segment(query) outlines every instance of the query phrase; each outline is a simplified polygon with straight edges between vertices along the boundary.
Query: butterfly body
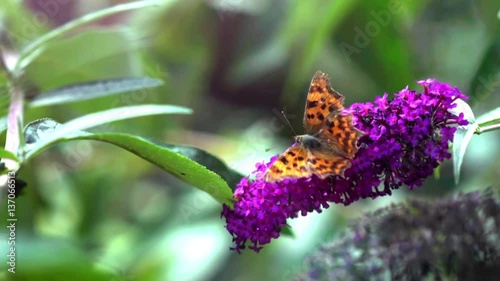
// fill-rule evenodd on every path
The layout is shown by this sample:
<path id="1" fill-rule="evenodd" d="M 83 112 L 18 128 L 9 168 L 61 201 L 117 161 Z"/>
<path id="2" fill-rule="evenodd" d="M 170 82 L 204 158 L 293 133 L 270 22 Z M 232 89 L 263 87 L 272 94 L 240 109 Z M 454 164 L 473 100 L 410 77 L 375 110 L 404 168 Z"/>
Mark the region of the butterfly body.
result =
<path id="1" fill-rule="evenodd" d="M 350 161 L 358 150 L 357 141 L 364 134 L 352 125 L 352 115 L 342 115 L 344 96 L 332 89 L 328 77 L 324 72 L 317 71 L 311 82 L 305 108 L 304 123 L 306 134 L 295 136 L 295 144 L 285 151 L 266 172 L 265 179 L 271 182 L 279 181 L 285 178 L 294 178 L 309 177 L 315 175 L 322 179 L 334 175 L 343 176 L 344 171 L 351 166 Z"/>
<path id="2" fill-rule="evenodd" d="M 303 135 L 295 136 L 295 142 L 300 145 L 307 149 L 317 149 L 321 147 L 322 145 L 321 140 L 318 138 L 317 137 L 305 134 L 306 135 Z"/>

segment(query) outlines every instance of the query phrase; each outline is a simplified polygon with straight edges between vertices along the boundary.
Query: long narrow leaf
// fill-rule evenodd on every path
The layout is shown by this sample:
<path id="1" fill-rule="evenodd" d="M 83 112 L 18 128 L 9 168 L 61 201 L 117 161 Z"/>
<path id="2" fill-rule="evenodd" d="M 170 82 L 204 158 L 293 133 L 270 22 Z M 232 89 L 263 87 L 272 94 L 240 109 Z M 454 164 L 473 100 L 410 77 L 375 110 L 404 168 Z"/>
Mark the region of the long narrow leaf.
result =
<path id="1" fill-rule="evenodd" d="M 185 182 L 190 184 L 208 193 L 219 202 L 232 206 L 233 194 L 228 184 L 236 186 L 236 180 L 240 179 L 242 175 L 227 167 L 220 159 L 200 149 L 194 147 L 154 142 L 140 137 L 118 133 L 102 133 L 98 134 L 82 131 L 75 131 L 57 139 L 57 142 L 76 140 L 90 140 L 106 142 L 120 147 L 144 159 Z M 50 119 L 46 119 L 38 122 L 34 122 L 31 129 L 32 133 L 38 131 L 41 126 L 47 128 L 48 134 L 55 128 L 62 125 Z M 37 132 L 35 138 L 41 135 Z"/>
<path id="2" fill-rule="evenodd" d="M 460 172 L 461 166 L 465 155 L 466 149 L 477 127 L 477 123 L 472 123 L 464 129 L 459 127 L 454 136 L 452 152 L 453 152 L 454 174 L 455 184 L 459 184 Z"/>
<path id="3" fill-rule="evenodd" d="M 20 58 L 14 68 L 15 72 L 22 70 L 39 54 L 38 50 L 52 40 L 56 39 L 80 26 L 90 23 L 102 18 L 122 12 L 149 7 L 162 5 L 162 1 L 136 1 L 134 2 L 118 5 L 91 13 L 83 16 L 67 23 L 47 33 L 35 40 L 23 50 L 22 50 Z"/>
<path id="4" fill-rule="evenodd" d="M 458 184 L 459 180 L 461 166 L 464 158 L 466 149 L 478 125 L 477 124 L 476 119 L 473 112 L 468 103 L 467 103 L 461 99 L 457 99 L 454 103 L 456 104 L 456 107 L 449 110 L 449 112 L 457 116 L 460 114 L 463 114 L 463 118 L 467 120 L 469 124 L 466 126 L 458 126 L 457 131 L 454 137 L 453 142 L 453 156 L 454 172 L 455 184 Z"/>
<path id="5" fill-rule="evenodd" d="M 228 184 L 219 174 L 225 175 L 227 177 L 237 177 L 240 175 L 230 169 L 219 159 L 202 150 L 193 147 L 169 144 L 160 144 L 157 142 L 152 142 L 143 138 L 126 134 L 112 133 L 94 134 L 84 133 L 79 136 L 73 136 L 72 139 L 88 139 L 107 142 L 119 146 L 157 166 L 175 176 L 183 181 L 192 185 L 206 192 L 219 202 L 232 206 L 233 194 Z M 220 174 L 215 173 L 216 171 Z"/>
<path id="6" fill-rule="evenodd" d="M 72 120 L 59 127 L 46 137 L 37 141 L 35 145 L 26 151 L 25 160 L 28 160 L 44 149 L 71 133 L 112 122 L 122 120 L 144 116 L 164 114 L 190 114 L 191 110 L 183 107 L 168 105 L 140 105 L 136 106 L 129 106 L 111 109 L 86 115 Z"/>
<path id="7" fill-rule="evenodd" d="M 488 112 L 481 115 L 482 116 L 477 117 L 477 121 L 481 126 L 481 124 L 485 124 L 485 125 L 494 120 L 499 119 L 500 119 L 500 107 L 498 107 Z"/>
<path id="8" fill-rule="evenodd" d="M 486 50 L 478 69 L 474 75 L 470 85 L 469 94 L 471 106 L 473 106 L 477 103 L 486 100 L 494 95 L 495 89 L 499 85 L 498 76 L 500 73 L 500 35 L 498 38 L 494 39 L 488 49 Z"/>
<path id="9" fill-rule="evenodd" d="M 159 86 L 163 84 L 162 80 L 145 77 L 133 77 L 131 78 L 122 78 L 82 83 L 56 89 L 37 96 L 31 101 L 30 106 L 35 107 L 81 101 L 131 91 L 155 87 Z"/>
<path id="10" fill-rule="evenodd" d="M 6 158 L 8 159 L 15 160 L 16 162 L 20 162 L 19 161 L 18 157 L 11 152 L 3 149 L 4 148 L 0 148 L 0 158 Z"/>

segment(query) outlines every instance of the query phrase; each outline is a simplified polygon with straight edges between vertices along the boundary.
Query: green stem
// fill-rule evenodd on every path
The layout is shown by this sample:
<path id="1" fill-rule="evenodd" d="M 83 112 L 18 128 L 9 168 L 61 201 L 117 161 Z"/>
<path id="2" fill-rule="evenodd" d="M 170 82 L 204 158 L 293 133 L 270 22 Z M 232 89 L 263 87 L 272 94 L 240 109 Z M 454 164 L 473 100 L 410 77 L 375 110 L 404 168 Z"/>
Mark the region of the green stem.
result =
<path id="1" fill-rule="evenodd" d="M 23 116 L 23 91 L 15 86 L 11 86 L 11 102 L 9 107 L 9 111 L 7 119 L 7 129 L 5 145 L 5 150 L 17 156 L 21 145 L 21 141 Z M 12 171 L 16 171 L 19 169 L 19 165 L 17 161 L 7 158 L 3 158 L 2 161 L 4 164 L 6 169 Z M 7 181 L 8 179 L 7 175 L 0 175 L 0 202 L 2 201 L 6 194 Z"/>
<path id="2" fill-rule="evenodd" d="M 492 131 L 500 129 L 500 123 L 495 123 L 497 124 L 491 124 L 483 126 L 478 126 L 478 127 L 475 132 L 475 134 L 479 134 L 478 135 L 485 132 Z"/>
<path id="3" fill-rule="evenodd" d="M 11 102 L 9 107 L 9 111 L 7 119 L 7 130 L 5 146 L 5 150 L 17 155 L 21 144 L 21 138 L 23 123 L 24 98 L 24 94 L 22 90 L 14 85 L 11 89 Z M 17 169 L 18 164 L 14 161 L 9 159 L 4 159 L 5 166 L 10 169 Z"/>
<path id="4" fill-rule="evenodd" d="M 114 14 L 127 11 L 144 8 L 145 7 L 158 6 L 162 4 L 162 1 L 138 1 L 119 5 L 118 5 L 91 13 L 83 16 L 67 23 L 41 36 L 30 44 L 23 50 L 19 59 L 14 68 L 15 73 L 19 72 L 35 58 L 38 56 L 41 50 L 40 47 L 44 46 L 50 41 L 57 38 L 74 29 L 83 25 Z"/>
<path id="5" fill-rule="evenodd" d="M 485 132 L 492 131 L 500 129 L 500 118 L 495 118 L 497 119 L 490 120 L 479 124 L 474 133 L 479 135 L 480 134 Z"/>

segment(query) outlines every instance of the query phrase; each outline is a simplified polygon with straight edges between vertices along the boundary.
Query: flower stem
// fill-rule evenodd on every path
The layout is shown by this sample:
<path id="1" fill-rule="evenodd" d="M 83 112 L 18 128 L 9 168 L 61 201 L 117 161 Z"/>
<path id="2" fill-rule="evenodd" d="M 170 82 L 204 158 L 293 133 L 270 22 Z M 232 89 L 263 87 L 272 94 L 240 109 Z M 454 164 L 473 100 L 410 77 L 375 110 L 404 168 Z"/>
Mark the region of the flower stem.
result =
<path id="1" fill-rule="evenodd" d="M 500 129 L 500 122 L 494 123 L 488 122 L 489 123 L 482 126 L 480 125 L 476 128 L 475 134 L 479 134 L 478 135 L 485 132 L 492 131 Z M 500 121 L 499 119 L 498 121 Z"/>
<path id="2" fill-rule="evenodd" d="M 21 145 L 23 121 L 23 100 L 24 94 L 22 90 L 14 85 L 15 86 L 10 87 L 11 100 L 7 120 L 7 129 L 5 145 L 5 150 L 8 151 L 17 156 Z M 7 183 L 9 178 L 6 173 L 5 175 L 0 175 L 0 203 L 6 194 Z M 4 164 L 6 169 L 12 171 L 18 170 L 20 164 L 16 161 L 8 158 L 4 158 L 1 160 Z"/>
<path id="3" fill-rule="evenodd" d="M 11 87 L 11 102 L 9 107 L 9 111 L 7 121 L 7 132 L 5 146 L 5 150 L 11 152 L 15 155 L 18 155 L 18 151 L 20 147 L 21 139 L 20 137 L 23 124 L 23 105 L 24 107 L 23 98 L 23 91 L 17 87 Z M 17 163 L 15 161 L 8 159 L 4 159 L 5 166 L 10 169 L 14 169 L 17 167 Z"/>

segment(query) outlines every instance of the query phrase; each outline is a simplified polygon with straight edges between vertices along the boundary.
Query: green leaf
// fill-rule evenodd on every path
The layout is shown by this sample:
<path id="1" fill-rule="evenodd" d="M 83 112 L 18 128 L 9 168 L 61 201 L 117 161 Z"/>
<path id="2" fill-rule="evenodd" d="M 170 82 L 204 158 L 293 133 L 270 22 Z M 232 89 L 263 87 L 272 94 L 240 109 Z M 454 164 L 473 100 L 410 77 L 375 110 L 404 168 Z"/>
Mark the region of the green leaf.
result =
<path id="1" fill-rule="evenodd" d="M 223 161 L 211 154 L 201 149 L 195 147 L 175 144 L 169 144 L 152 141 L 154 143 L 169 149 L 174 152 L 176 152 L 204 166 L 210 170 L 216 173 L 224 179 L 228 184 L 232 191 L 236 190 L 236 186 L 239 182 L 244 176 L 240 173 L 235 171 L 227 166 Z"/>
<path id="2" fill-rule="evenodd" d="M 329 35 L 338 27 L 341 22 L 356 6 L 358 1 L 340 0 L 327 2 L 319 1 L 302 1 L 294 5 L 289 21 L 281 33 L 282 40 L 288 45 L 292 45 L 292 48 L 296 48 L 298 44 L 301 44 L 300 50 L 294 58 L 283 90 L 282 101 L 289 103 L 295 103 L 298 97 L 293 89 L 297 89 L 304 81 L 304 77 L 309 77 L 310 72 L 314 73 L 311 68 L 321 49 L 329 39 Z M 296 38 L 301 38 L 300 42 L 289 42 L 297 40 Z M 311 18 L 317 19 L 311 23 Z"/>
<path id="3" fill-rule="evenodd" d="M 434 178 L 438 180 L 440 179 L 441 175 L 441 166 L 437 166 L 433 171 Z"/>
<path id="4" fill-rule="evenodd" d="M 131 78 L 123 78 L 104 80 L 85 83 L 75 84 L 50 91 L 37 96 L 31 101 L 30 106 L 34 107 L 81 101 L 110 95 L 159 86 L 163 84 L 163 81 L 156 79 L 145 77 L 133 77 Z"/>
<path id="5" fill-rule="evenodd" d="M 453 153 L 454 174 L 455 184 L 459 184 L 460 171 L 466 149 L 477 127 L 477 123 L 471 123 L 465 128 L 459 127 L 456 132 L 454 136 L 452 149 Z"/>
<path id="6" fill-rule="evenodd" d="M 186 146 L 170 144 L 162 144 L 139 137 L 125 134 L 113 133 L 92 134 L 88 133 L 83 133 L 78 136 L 76 135 L 70 139 L 87 139 L 107 142 L 119 146 L 157 166 L 175 176 L 183 181 L 192 185 L 206 192 L 219 202 L 231 206 L 233 205 L 233 193 L 228 184 L 221 176 L 222 175 L 227 179 L 235 178 L 241 176 L 229 168 L 218 158 L 198 148 Z"/>
<path id="7" fill-rule="evenodd" d="M 136 106 L 126 106 L 89 114 L 72 120 L 59 127 L 51 125 L 46 126 L 45 130 L 49 130 L 51 130 L 44 136 L 34 135 L 30 134 L 25 136 L 27 140 L 32 140 L 27 142 L 25 160 L 27 161 L 38 153 L 52 144 L 65 139 L 70 134 L 93 127 L 116 121 L 144 116 L 164 114 L 190 114 L 191 110 L 183 107 L 168 105 L 140 105 Z M 37 126 L 36 131 L 45 131 L 38 126 L 45 123 L 52 119 L 42 119 L 47 121 L 45 122 L 33 124 Z M 25 134 L 30 132 L 31 127 L 27 126 L 25 130 Z"/>
<path id="8" fill-rule="evenodd" d="M 472 79 L 469 91 L 469 103 L 473 106 L 479 102 L 489 99 L 494 94 L 495 90 L 500 84 L 500 36 L 497 36 L 486 51 L 480 64 L 478 69 Z"/>
<path id="9" fill-rule="evenodd" d="M 491 34 L 498 34 L 500 31 L 500 26 L 499 22 L 500 18 L 500 2 L 496 0 L 484 0 L 480 1 L 474 1 L 475 12 L 474 10 L 475 18 L 479 21 L 481 21 L 482 26 Z"/>
<path id="10" fill-rule="evenodd" d="M 125 30 L 95 30 L 82 33 L 63 40 L 58 41 L 46 46 L 40 51 L 36 59 L 26 66 L 24 72 L 24 78 L 28 81 L 41 92 L 45 92 L 72 84 L 126 77 L 139 77 L 143 75 L 141 65 L 141 59 L 137 50 L 137 46 L 130 39 L 130 33 Z"/>
<path id="11" fill-rule="evenodd" d="M 47 33 L 33 41 L 27 47 L 23 49 L 20 55 L 20 58 L 14 68 L 15 72 L 20 71 L 28 65 L 39 55 L 42 48 L 55 39 L 61 37 L 65 34 L 81 26 L 105 17 L 126 11 L 161 5 L 163 1 L 136 1 L 134 2 L 118 5 L 105 9 L 100 10 L 83 16 L 67 23 Z M 100 46 L 107 46 L 101 49 L 105 49 L 109 46 L 102 43 Z"/>
<path id="12" fill-rule="evenodd" d="M 8 86 L 7 84 L 3 84 L 1 80 L 0 83 L 0 115 L 5 115 L 8 113 L 10 102 L 10 94 L 8 90 Z"/>
<path id="13" fill-rule="evenodd" d="M 405 4 L 411 1 L 397 1 L 375 0 L 373 1 L 359 1 L 357 6 L 343 23 L 343 28 L 339 28 L 338 33 L 333 37 L 343 58 L 341 63 L 350 64 L 359 70 L 353 81 L 358 81 L 366 74 L 379 89 L 370 89 L 371 92 L 377 92 L 382 90 L 388 93 L 397 92 L 410 81 L 416 81 L 414 72 L 415 64 L 408 50 L 408 40 L 404 37 L 407 21 L 414 17 L 413 13 L 417 12 L 420 5 L 425 5 L 425 1 L 417 1 L 412 5 Z M 378 30 L 374 33 L 367 32 L 368 29 L 375 26 Z M 391 73 L 391 79 L 384 78 L 387 73 Z"/>
<path id="14" fill-rule="evenodd" d="M 73 131 L 57 138 L 52 143 L 74 140 L 93 140 L 107 142 L 121 147 L 170 173 L 180 179 L 208 193 L 218 201 L 232 207 L 233 193 L 227 182 L 234 186 L 243 176 L 225 165 L 220 159 L 200 149 L 189 146 L 162 143 L 156 142 L 139 137 L 126 134 L 114 133 L 105 133 L 97 134 L 81 131 Z M 39 145 L 39 143 L 56 134 L 65 126 L 49 118 L 45 118 L 30 123 L 25 130 L 27 144 Z M 32 153 L 32 149 L 28 152 Z"/>
<path id="15" fill-rule="evenodd" d="M 500 119 L 500 107 L 498 107 L 494 109 L 478 117 L 477 116 L 477 121 L 479 124 L 479 126 L 486 125 L 490 124 L 490 123 L 496 121 L 494 120 Z"/>
<path id="16" fill-rule="evenodd" d="M 0 158 L 5 158 L 14 160 L 19 163 L 19 158 L 11 152 L 6 150 L 2 148 L 0 148 Z"/>
<path id="17" fill-rule="evenodd" d="M 0 134 L 2 134 L 7 128 L 7 116 L 5 116 L 0 118 Z"/>
<path id="18" fill-rule="evenodd" d="M 289 238 L 294 238 L 296 237 L 295 234 L 290 226 L 287 225 L 281 228 L 281 235 L 291 237 Z"/>
<path id="19" fill-rule="evenodd" d="M 459 182 L 460 171 L 466 149 L 474 133 L 478 126 L 473 112 L 468 103 L 467 103 L 461 99 L 457 99 L 454 103 L 457 106 L 449 110 L 449 112 L 457 116 L 460 114 L 463 114 L 465 119 L 470 123 L 466 126 L 459 126 L 454 136 L 453 143 L 453 149 L 452 147 L 453 154 L 454 172 L 455 184 L 458 184 Z"/>
<path id="20" fill-rule="evenodd" d="M 87 255 L 82 247 L 75 242 L 71 242 L 63 239 L 45 238 L 35 238 L 35 236 L 30 236 L 24 235 L 17 239 L 23 243 L 16 243 L 16 252 L 14 253 L 16 258 L 15 273 L 5 273 L 12 276 L 10 280 L 44 280 L 61 281 L 65 280 L 86 281 L 91 280 L 100 281 L 119 280 L 114 278 L 111 272 L 107 272 L 95 266 L 95 262 Z M 47 255 L 49 248 L 51 253 Z"/>

